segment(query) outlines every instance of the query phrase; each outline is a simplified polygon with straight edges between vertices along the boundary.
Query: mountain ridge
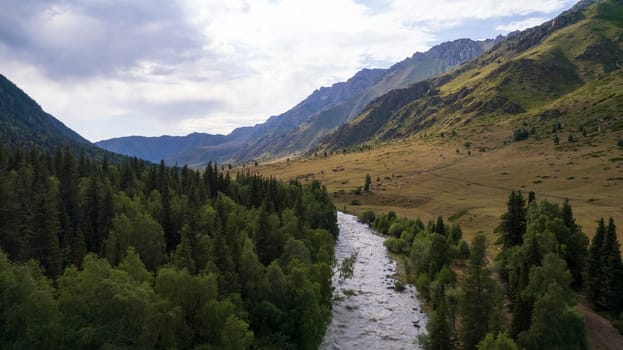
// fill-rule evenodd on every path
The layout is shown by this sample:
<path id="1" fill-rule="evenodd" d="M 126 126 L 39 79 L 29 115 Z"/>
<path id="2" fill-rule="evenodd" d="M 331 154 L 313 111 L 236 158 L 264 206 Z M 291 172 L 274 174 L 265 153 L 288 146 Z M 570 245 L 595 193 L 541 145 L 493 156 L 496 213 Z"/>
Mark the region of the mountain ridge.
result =
<path id="1" fill-rule="evenodd" d="M 139 140 L 128 137 L 98 141 L 97 145 L 115 152 L 137 156 L 156 162 L 161 158 L 170 163 L 186 163 L 193 166 L 200 166 L 212 161 L 244 161 L 254 159 L 266 159 L 305 151 L 318 140 L 332 131 L 344 122 L 354 117 L 368 102 L 388 91 L 438 74 L 454 67 L 459 63 L 476 56 L 499 40 L 499 38 L 482 41 L 474 41 L 470 39 L 459 39 L 437 45 L 424 53 L 418 52 L 386 69 L 363 69 L 346 81 L 317 89 L 305 99 L 283 114 L 271 117 L 264 123 L 257 124 L 251 129 L 236 130 L 222 139 L 222 143 L 208 143 L 195 147 L 188 147 L 188 142 L 183 140 L 172 148 L 158 143 L 158 138 L 140 139 L 150 144 L 154 151 L 146 151 L 133 144 Z"/>
<path id="2" fill-rule="evenodd" d="M 335 151 L 356 146 L 363 143 L 373 143 L 402 138 L 418 134 L 422 137 L 478 128 L 518 121 L 543 134 L 552 134 L 547 129 L 552 122 L 563 122 L 578 128 L 597 129 L 597 119 L 612 116 L 598 115 L 596 105 L 612 99 L 610 112 L 615 114 L 622 109 L 616 106 L 620 96 L 595 96 L 594 102 L 585 87 L 592 82 L 598 82 L 612 74 L 617 78 L 618 61 L 623 62 L 623 24 L 603 19 L 604 14 L 611 11 L 620 11 L 621 4 L 615 2 L 581 1 L 569 10 L 539 26 L 517 33 L 498 43 L 481 56 L 448 73 L 424 82 L 414 84 L 405 89 L 394 90 L 371 102 L 361 114 L 322 140 L 314 151 L 322 150 Z M 584 99 L 594 106 L 583 106 L 581 111 L 566 99 L 572 94 L 577 99 Z M 544 126 L 543 122 L 552 112 L 556 116 Z M 423 95 L 420 84 L 426 84 L 429 90 Z M 604 11 L 604 6 L 614 6 L 613 10 Z M 521 124 L 514 122 L 513 127 L 522 128 Z M 589 123 L 586 111 L 592 113 Z"/>
<path id="3" fill-rule="evenodd" d="M 113 161 L 121 159 L 119 156 L 98 147 L 93 144 L 50 114 L 44 111 L 40 105 L 25 92 L 5 76 L 0 73 L 0 139 L 2 144 L 10 148 L 20 147 L 26 149 L 33 147 L 39 148 L 50 152 L 54 151 L 57 147 L 70 149 L 76 155 L 83 153 L 96 159 L 100 159 L 106 156 L 109 160 Z"/>

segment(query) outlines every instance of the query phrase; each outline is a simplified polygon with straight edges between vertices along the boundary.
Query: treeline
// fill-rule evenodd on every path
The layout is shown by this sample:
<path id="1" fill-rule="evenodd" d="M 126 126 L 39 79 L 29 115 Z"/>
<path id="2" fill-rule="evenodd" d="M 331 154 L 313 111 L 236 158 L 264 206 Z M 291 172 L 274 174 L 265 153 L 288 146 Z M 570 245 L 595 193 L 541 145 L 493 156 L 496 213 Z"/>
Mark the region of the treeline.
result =
<path id="1" fill-rule="evenodd" d="M 283 183 L 248 173 L 238 173 L 234 178 L 211 163 L 203 172 L 181 167 L 154 166 L 133 158 L 117 165 L 94 161 L 85 156 L 75 158 L 70 151 L 57 149 L 53 154 L 19 149 L 10 152 L 0 147 L 0 337 L 0 348 L 160 348 L 245 349 L 251 347 L 267 349 L 316 349 L 330 313 L 332 249 L 337 234 L 336 211 L 324 188 L 317 182 L 304 186 L 296 182 Z"/>
<path id="2" fill-rule="evenodd" d="M 588 349 L 583 318 L 575 307 L 577 293 L 585 293 L 598 311 L 603 311 L 614 319 L 619 318 L 623 309 L 623 266 L 614 224 L 611 218 L 607 226 L 601 219 L 594 238 L 589 247 L 589 239 L 575 222 L 570 204 L 566 200 L 562 206 L 545 201 L 537 202 L 532 192 L 527 204 L 520 192 L 511 192 L 506 210 L 496 231 L 500 238 L 495 243 L 500 251 L 492 268 L 486 252 L 490 244 L 483 233 L 478 233 L 469 246 L 461 238 L 460 225 L 445 224 L 441 217 L 424 225 L 423 221 L 399 218 L 393 213 L 378 216 L 371 212 L 364 212 L 359 218 L 382 233 L 390 235 L 385 244 L 389 250 L 407 256 L 406 267 L 408 277 L 416 286 L 421 297 L 428 301 L 432 309 L 427 326 L 428 334 L 418 340 L 423 349 L 437 350 L 454 349 L 478 350 L 515 349 Z M 614 321 L 620 331 L 621 321 Z"/>

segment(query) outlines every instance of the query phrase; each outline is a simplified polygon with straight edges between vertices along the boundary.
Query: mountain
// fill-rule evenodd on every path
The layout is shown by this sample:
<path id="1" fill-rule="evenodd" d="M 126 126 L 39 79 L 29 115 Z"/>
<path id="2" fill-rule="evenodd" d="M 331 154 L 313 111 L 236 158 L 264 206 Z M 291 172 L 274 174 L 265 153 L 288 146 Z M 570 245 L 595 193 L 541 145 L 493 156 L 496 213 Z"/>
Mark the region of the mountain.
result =
<path id="1" fill-rule="evenodd" d="M 450 72 L 435 78 L 416 83 L 406 88 L 394 90 L 373 101 L 356 117 L 325 138 L 317 149 L 333 151 L 349 148 L 362 144 L 398 139 L 417 134 L 422 138 L 459 133 L 475 135 L 491 126 L 508 127 L 508 136 L 519 130 L 526 134 L 548 135 L 552 129 L 563 125 L 583 132 L 601 130 L 605 125 L 620 130 L 623 126 L 623 69 L 623 4 L 619 1 L 581 1 L 575 6 L 554 19 L 536 27 L 511 35 L 477 58 Z"/>
<path id="2" fill-rule="evenodd" d="M 360 113 L 369 102 L 391 90 L 403 88 L 415 82 L 431 78 L 473 58 L 479 55 L 494 44 L 495 40 L 475 41 L 468 39 L 461 39 L 448 42 L 436 46 L 424 53 L 417 52 L 412 56 L 386 70 L 362 70 L 346 82 L 335 84 L 330 88 L 324 88 L 331 96 L 339 96 L 319 106 L 317 111 L 290 124 L 290 128 L 280 128 L 276 131 L 269 126 L 269 132 L 252 139 L 247 146 L 235 154 L 235 159 L 248 159 L 258 157 L 268 157 L 305 151 L 314 145 L 317 141 Z M 292 119 L 285 113 L 280 119 L 286 121 Z M 351 93 L 342 93 L 343 89 Z"/>
<path id="3" fill-rule="evenodd" d="M 317 141 L 360 113 L 367 103 L 391 90 L 405 87 L 415 82 L 433 77 L 479 55 L 499 40 L 474 41 L 469 39 L 460 39 L 438 45 L 423 53 L 419 52 L 388 69 L 363 69 L 346 81 L 320 88 L 294 107 L 281 115 L 270 117 L 266 122 L 250 128 L 237 129 L 229 135 L 192 134 L 184 137 L 172 137 L 168 136 L 156 138 L 126 137 L 101 141 L 97 143 L 100 147 L 124 154 L 136 156 L 153 161 L 164 159 L 169 163 L 183 163 L 197 166 L 205 164 L 210 161 L 242 161 L 260 158 L 270 158 L 305 151 Z"/>
<path id="4" fill-rule="evenodd" d="M 83 153 L 97 159 L 102 158 L 107 152 L 110 159 L 119 157 L 97 147 L 69 128 L 57 119 L 43 110 L 37 103 L 18 87 L 4 76 L 0 74 L 0 143 L 10 148 L 20 147 L 25 148 L 35 147 L 52 152 L 58 145 L 62 148 L 67 147 L 76 154 Z"/>
<path id="5" fill-rule="evenodd" d="M 193 133 L 186 136 L 166 136 L 154 137 L 132 136 L 110 139 L 97 142 L 98 146 L 113 152 L 138 157 L 156 163 L 163 159 L 167 164 L 187 164 L 193 166 L 200 166 L 214 160 L 220 160 L 229 156 L 243 145 L 247 141 L 252 129 L 250 126 L 246 128 L 238 128 L 228 135 L 213 135 L 205 133 Z"/>

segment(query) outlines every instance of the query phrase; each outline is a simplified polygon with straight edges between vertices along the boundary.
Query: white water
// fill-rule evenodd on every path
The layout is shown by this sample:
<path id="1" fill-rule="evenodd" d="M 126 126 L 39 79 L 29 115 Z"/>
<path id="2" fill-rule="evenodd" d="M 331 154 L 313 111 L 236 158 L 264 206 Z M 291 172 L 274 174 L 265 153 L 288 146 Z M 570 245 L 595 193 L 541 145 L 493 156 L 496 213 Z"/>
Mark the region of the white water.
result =
<path id="1" fill-rule="evenodd" d="M 408 284 L 403 292 L 397 292 L 392 288 L 395 281 L 392 277 L 396 271 L 396 263 L 388 257 L 386 249 L 383 245 L 384 238 L 377 234 L 366 225 L 359 223 L 356 217 L 338 212 L 339 235 L 335 250 L 337 262 L 333 277 L 334 299 L 332 317 L 320 348 L 325 350 L 368 349 L 382 350 L 401 349 L 417 349 L 416 340 L 417 335 L 425 332 L 427 317 L 422 310 L 414 287 Z M 343 260 L 357 253 L 353 276 L 343 281 L 339 280 L 339 268 Z M 348 296 L 343 293 L 349 290 L 354 291 L 354 295 Z"/>

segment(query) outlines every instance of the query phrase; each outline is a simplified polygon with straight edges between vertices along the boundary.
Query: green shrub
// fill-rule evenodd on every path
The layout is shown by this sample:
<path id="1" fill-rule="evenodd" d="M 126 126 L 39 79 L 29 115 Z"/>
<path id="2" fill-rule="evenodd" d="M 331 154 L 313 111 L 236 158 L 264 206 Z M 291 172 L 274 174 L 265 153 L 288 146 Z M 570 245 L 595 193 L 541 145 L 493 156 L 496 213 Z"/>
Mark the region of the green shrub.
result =
<path id="1" fill-rule="evenodd" d="M 430 299 L 430 282 L 431 284 L 430 277 L 425 273 L 420 273 L 417 278 L 415 284 L 416 288 L 420 295 L 426 299 Z"/>
<path id="2" fill-rule="evenodd" d="M 401 292 L 405 290 L 406 288 L 406 287 L 405 283 L 399 280 L 396 280 L 394 283 L 394 290 Z"/>
<path id="3" fill-rule="evenodd" d="M 392 223 L 388 231 L 388 234 L 394 237 L 399 238 L 404 230 L 404 226 L 400 223 L 399 222 L 396 222 Z"/>
<path id="4" fill-rule="evenodd" d="M 470 252 L 469 246 L 465 240 L 461 240 L 458 245 L 458 258 L 461 259 L 465 260 L 469 258 Z"/>
<path id="5" fill-rule="evenodd" d="M 366 210 L 360 214 L 358 218 L 360 222 L 370 225 L 371 225 L 375 222 L 376 216 L 375 212 L 371 210 Z"/>
<path id="6" fill-rule="evenodd" d="M 518 129 L 514 131 L 514 141 L 519 141 L 528 139 L 529 135 L 529 131 L 525 129 Z"/>
<path id="7" fill-rule="evenodd" d="M 414 234 L 412 227 L 408 229 L 404 230 L 401 235 L 400 238 L 407 242 L 408 245 L 411 245 L 415 236 L 415 232 Z"/>
<path id="8" fill-rule="evenodd" d="M 384 245 L 390 252 L 399 254 L 407 252 L 408 254 L 408 250 L 409 248 L 407 242 L 401 239 L 397 238 L 389 237 L 391 238 L 386 239 L 384 243 Z"/>
<path id="9" fill-rule="evenodd" d="M 383 234 L 387 234 L 389 229 L 390 223 L 386 216 L 381 216 L 376 218 L 374 223 L 374 227 L 379 233 Z"/>

